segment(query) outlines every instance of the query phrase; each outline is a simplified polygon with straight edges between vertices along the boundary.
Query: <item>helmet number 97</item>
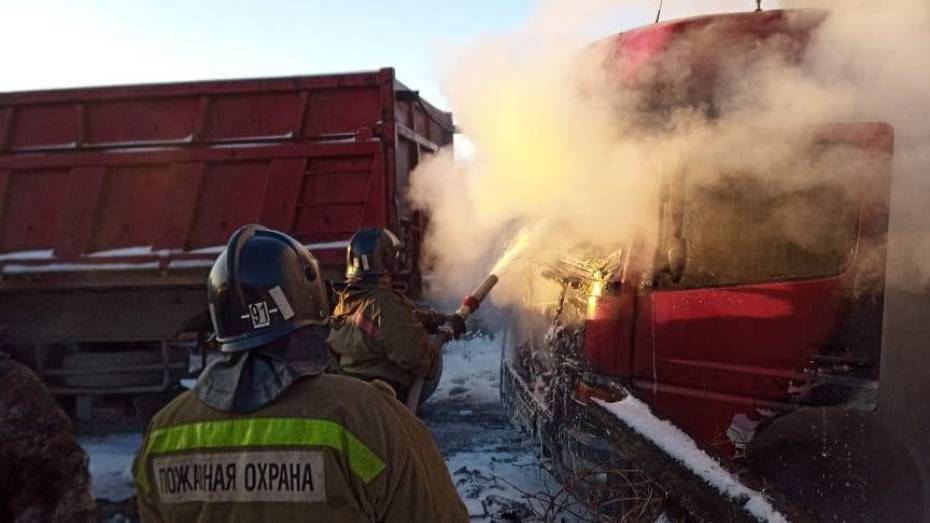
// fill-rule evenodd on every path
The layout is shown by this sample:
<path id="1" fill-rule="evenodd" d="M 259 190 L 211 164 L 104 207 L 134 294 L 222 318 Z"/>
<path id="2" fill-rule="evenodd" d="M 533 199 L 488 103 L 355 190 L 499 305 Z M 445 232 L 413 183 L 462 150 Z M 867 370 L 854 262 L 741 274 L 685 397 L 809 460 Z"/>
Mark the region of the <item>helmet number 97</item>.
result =
<path id="1" fill-rule="evenodd" d="M 266 327 L 270 325 L 270 317 L 268 308 L 266 302 L 263 301 L 249 304 L 249 313 L 253 328 L 256 329 Z"/>

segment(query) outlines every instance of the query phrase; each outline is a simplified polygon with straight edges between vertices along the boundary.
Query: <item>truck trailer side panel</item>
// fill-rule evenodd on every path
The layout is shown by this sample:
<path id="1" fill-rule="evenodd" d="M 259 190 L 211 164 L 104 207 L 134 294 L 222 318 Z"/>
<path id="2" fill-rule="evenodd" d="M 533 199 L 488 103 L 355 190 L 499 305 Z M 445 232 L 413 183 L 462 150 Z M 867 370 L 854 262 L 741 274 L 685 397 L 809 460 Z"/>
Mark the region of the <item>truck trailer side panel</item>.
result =
<path id="1" fill-rule="evenodd" d="M 152 342 L 154 348 L 184 330 L 205 328 L 204 284 L 207 272 L 234 230 L 254 222 L 288 232 L 313 250 L 329 279 L 342 277 L 346 243 L 357 229 L 368 226 L 391 227 L 412 249 L 406 269 L 414 288 L 419 281 L 418 254 L 426 218 L 406 203 L 408 175 L 422 157 L 452 143 L 452 115 L 436 109 L 396 79 L 393 70 L 315 76 L 107 87 L 0 94 L 0 324 L 5 345 L 52 344 L 52 352 L 101 343 L 113 351 L 122 343 Z"/>

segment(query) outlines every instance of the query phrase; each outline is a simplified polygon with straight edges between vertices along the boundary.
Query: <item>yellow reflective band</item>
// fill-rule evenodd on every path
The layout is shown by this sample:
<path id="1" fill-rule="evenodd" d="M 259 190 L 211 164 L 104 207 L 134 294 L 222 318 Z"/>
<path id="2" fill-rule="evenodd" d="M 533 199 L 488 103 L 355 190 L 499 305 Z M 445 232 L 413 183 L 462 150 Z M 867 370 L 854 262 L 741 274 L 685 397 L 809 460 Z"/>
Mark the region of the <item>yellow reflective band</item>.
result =
<path id="1" fill-rule="evenodd" d="M 367 484 L 386 468 L 385 462 L 343 426 L 331 420 L 299 418 L 255 418 L 200 422 L 156 429 L 149 434 L 135 471 L 137 484 L 145 491 L 149 488 L 147 475 L 145 467 L 149 457 L 160 454 L 206 449 L 279 446 L 300 447 L 329 447 L 345 454 L 351 471 Z"/>

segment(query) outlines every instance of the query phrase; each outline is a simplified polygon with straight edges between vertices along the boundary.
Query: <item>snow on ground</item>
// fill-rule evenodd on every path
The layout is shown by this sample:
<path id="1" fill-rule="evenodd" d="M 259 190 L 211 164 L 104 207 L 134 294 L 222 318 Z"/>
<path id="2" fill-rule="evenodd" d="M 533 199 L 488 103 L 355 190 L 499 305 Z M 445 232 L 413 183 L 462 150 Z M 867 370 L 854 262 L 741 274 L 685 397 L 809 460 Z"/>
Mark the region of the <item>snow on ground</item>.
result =
<path id="1" fill-rule="evenodd" d="M 549 502 L 571 503 L 570 508 L 576 509 L 574 501 L 561 492 L 558 482 L 538 464 L 536 445 L 510 424 L 500 402 L 499 385 L 501 336 L 481 336 L 450 343 L 444 349 L 444 371 L 438 390 L 423 407 L 421 415 L 435 438 L 444 456 L 451 475 L 473 521 L 539 521 L 539 515 L 552 508 Z M 561 512 L 568 522 L 576 519 L 566 512 Z"/>
<path id="2" fill-rule="evenodd" d="M 135 454 L 141 444 L 142 435 L 138 433 L 117 433 L 102 436 L 80 438 L 79 442 L 89 456 L 90 460 L 89 466 L 93 481 L 93 490 L 96 498 L 112 501 L 122 501 L 133 496 L 135 492 L 131 468 Z"/>
<path id="3" fill-rule="evenodd" d="M 443 347 L 443 372 L 440 386 L 431 398 L 430 402 L 439 402 L 455 398 L 463 403 L 481 405 L 500 403 L 499 390 L 500 364 L 500 337 L 488 336 L 481 336 L 466 340 L 451 341 Z"/>
<path id="4" fill-rule="evenodd" d="M 787 519 L 775 509 L 762 493 L 747 487 L 725 469 L 714 459 L 698 447 L 695 441 L 674 425 L 653 415 L 648 406 L 631 395 L 627 395 L 622 401 L 610 403 L 595 399 L 600 404 L 619 419 L 650 440 L 667 453 L 678 460 L 695 474 L 729 498 L 743 505 L 745 509 L 761 521 L 775 523 L 787 523 Z"/>
<path id="5" fill-rule="evenodd" d="M 560 492 L 559 484 L 546 472 L 540 468 L 535 456 L 519 447 L 488 446 L 469 452 L 459 452 L 447 458 L 447 464 L 460 496 L 464 502 L 472 520 L 494 520 L 498 518 L 513 521 L 534 521 L 536 515 L 545 511 L 553 501 L 572 501 Z"/>

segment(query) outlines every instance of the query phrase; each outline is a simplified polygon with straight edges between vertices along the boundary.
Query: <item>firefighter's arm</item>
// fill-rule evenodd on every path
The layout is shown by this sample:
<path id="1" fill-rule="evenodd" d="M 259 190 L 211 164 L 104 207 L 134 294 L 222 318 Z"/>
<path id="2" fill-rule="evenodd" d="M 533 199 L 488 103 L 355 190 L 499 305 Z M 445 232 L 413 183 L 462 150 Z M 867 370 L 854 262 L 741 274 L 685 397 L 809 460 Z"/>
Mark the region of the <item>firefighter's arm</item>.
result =
<path id="1" fill-rule="evenodd" d="M 165 521 L 157 506 L 151 493 L 144 494 L 140 492 L 137 496 L 137 508 L 140 520 L 143 523 L 161 523 Z"/>
<path id="2" fill-rule="evenodd" d="M 437 334 L 440 327 L 446 322 L 446 316 L 432 309 L 418 307 L 414 309 L 414 315 L 420 323 L 429 334 Z"/>
<path id="3" fill-rule="evenodd" d="M 165 521 L 159 510 L 155 498 L 154 486 L 152 482 L 152 478 L 145 477 L 148 473 L 144 462 L 143 451 L 147 446 L 148 437 L 146 436 L 133 463 L 133 470 L 136 482 L 137 498 L 137 509 L 141 523 L 161 523 Z M 141 484 L 144 480 L 145 485 Z"/>
<path id="4" fill-rule="evenodd" d="M 457 339 L 467 331 L 464 319 L 460 316 L 455 314 L 447 315 L 431 309 L 418 307 L 414 309 L 414 315 L 428 333 L 432 335 L 440 334 L 440 329 L 444 326 L 448 327 L 453 339 Z"/>
<path id="5" fill-rule="evenodd" d="M 413 310 L 398 303 L 383 303 L 380 308 L 379 315 L 381 335 L 385 350 L 385 356 L 400 367 L 414 375 L 425 375 L 434 369 L 439 353 L 439 344 L 430 343 L 427 331 L 417 319 Z"/>
<path id="6" fill-rule="evenodd" d="M 383 475 L 372 482 L 372 496 L 375 508 L 375 520 L 387 523 L 401 523 L 425 521 L 443 523 L 468 522 L 468 513 L 453 484 L 447 467 L 434 441 L 421 421 L 407 411 L 397 401 L 383 407 L 384 419 L 391 426 L 386 431 L 390 440 L 385 452 L 389 466 Z"/>

